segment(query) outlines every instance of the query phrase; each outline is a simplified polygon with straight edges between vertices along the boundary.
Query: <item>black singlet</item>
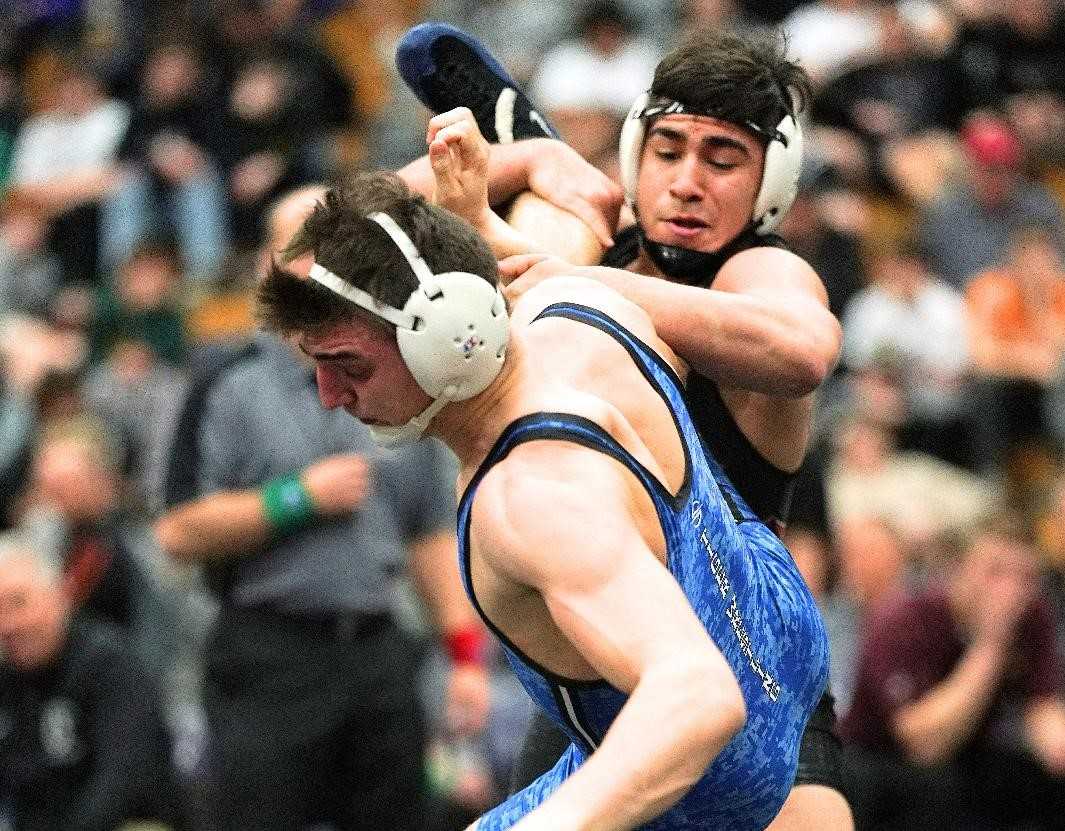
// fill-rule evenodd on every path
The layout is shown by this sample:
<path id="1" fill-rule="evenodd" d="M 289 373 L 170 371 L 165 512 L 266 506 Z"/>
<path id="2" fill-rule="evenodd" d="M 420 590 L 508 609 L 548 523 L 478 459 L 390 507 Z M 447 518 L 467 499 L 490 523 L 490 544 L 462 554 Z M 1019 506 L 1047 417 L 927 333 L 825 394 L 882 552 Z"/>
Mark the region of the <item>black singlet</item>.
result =
<path id="1" fill-rule="evenodd" d="M 765 459 L 753 446 L 737 425 L 713 380 L 693 372 L 689 376 L 687 388 L 688 403 L 697 428 L 711 453 L 724 470 L 730 481 L 761 520 L 779 533 L 787 520 L 796 483 L 796 474 L 782 470 Z M 601 265 L 623 269 L 638 257 L 639 247 L 636 225 L 617 233 L 614 246 L 605 253 Z M 759 235 L 748 231 L 733 243 L 737 251 L 763 246 L 789 249 L 783 239 L 775 235 Z M 708 273 L 697 285 L 708 287 L 716 276 L 716 272 Z"/>

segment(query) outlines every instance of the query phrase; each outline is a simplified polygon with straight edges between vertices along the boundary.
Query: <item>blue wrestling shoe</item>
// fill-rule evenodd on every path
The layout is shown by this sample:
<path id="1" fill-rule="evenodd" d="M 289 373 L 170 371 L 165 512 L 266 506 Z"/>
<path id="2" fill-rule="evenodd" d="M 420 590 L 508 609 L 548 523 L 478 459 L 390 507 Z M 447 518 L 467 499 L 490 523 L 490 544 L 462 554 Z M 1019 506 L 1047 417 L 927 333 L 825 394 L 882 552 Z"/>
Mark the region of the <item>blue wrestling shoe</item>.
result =
<path id="1" fill-rule="evenodd" d="M 476 38 L 450 24 L 431 22 L 414 26 L 404 36 L 397 47 L 396 66 L 403 80 L 425 106 L 437 114 L 461 106 L 469 107 L 482 133 L 489 142 L 505 144 L 524 139 L 538 137 L 559 138 L 558 133 L 536 109 L 504 68 Z"/>

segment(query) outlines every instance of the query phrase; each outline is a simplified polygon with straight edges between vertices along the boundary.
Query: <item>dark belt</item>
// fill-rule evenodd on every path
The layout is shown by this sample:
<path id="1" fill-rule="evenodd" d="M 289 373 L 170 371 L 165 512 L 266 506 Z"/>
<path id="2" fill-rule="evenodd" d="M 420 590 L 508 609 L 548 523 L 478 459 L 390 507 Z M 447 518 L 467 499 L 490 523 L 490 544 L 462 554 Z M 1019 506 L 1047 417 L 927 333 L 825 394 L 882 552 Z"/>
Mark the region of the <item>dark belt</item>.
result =
<path id="1" fill-rule="evenodd" d="M 270 606 L 258 606 L 250 607 L 225 605 L 221 613 L 233 620 L 268 626 L 272 625 L 311 636 L 341 640 L 358 640 L 374 634 L 392 624 L 391 614 L 380 612 L 342 611 L 336 612 L 298 612 L 283 610 Z"/>

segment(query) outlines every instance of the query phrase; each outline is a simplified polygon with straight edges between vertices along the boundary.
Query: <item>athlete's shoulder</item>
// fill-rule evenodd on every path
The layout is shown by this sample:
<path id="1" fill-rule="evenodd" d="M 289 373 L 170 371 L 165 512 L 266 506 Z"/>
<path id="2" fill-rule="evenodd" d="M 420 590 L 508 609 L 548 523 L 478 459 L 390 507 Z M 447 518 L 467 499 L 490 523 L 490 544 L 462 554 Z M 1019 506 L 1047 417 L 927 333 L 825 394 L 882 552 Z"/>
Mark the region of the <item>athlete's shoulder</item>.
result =
<path id="1" fill-rule="evenodd" d="M 648 313 L 616 290 L 600 281 L 586 277 L 574 275 L 560 275 L 545 279 L 523 294 L 512 309 L 512 324 L 519 326 L 531 324 L 548 307 L 559 304 L 571 304 L 594 310 L 645 341 L 655 338 L 654 325 Z"/>
<path id="2" fill-rule="evenodd" d="M 558 440 L 546 439 L 525 443 L 515 448 L 486 474 L 478 487 L 472 515 L 479 552 L 493 568 L 525 584 L 538 585 L 548 573 L 566 566 L 565 558 L 590 534 L 600 537 L 610 528 L 630 524 L 630 483 L 609 456 L 558 436 Z"/>
<path id="3" fill-rule="evenodd" d="M 786 248 L 769 245 L 752 247 L 736 253 L 723 264 L 711 285 L 716 290 L 741 292 L 769 288 L 784 293 L 798 292 L 811 295 L 827 304 L 827 292 L 819 275 L 806 260 Z"/>

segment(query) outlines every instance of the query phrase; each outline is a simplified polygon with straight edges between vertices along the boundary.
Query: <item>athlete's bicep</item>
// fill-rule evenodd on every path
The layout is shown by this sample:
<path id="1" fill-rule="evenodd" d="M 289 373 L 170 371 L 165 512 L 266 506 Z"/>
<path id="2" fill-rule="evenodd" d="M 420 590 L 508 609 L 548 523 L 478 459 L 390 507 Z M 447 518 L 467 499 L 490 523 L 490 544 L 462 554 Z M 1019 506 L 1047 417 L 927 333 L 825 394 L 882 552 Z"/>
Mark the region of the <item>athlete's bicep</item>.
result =
<path id="1" fill-rule="evenodd" d="M 602 677 L 625 692 L 631 692 L 646 671 L 658 664 L 684 659 L 715 662 L 726 672 L 728 667 L 672 575 L 654 554 L 641 532 L 626 471 L 604 454 L 558 443 L 544 443 L 543 465 L 521 465 L 520 475 L 504 474 L 490 485 L 487 478 L 478 497 L 483 506 L 478 523 L 491 540 L 493 566 L 541 595 L 557 627 L 578 652 Z"/>
<path id="2" fill-rule="evenodd" d="M 712 284 L 712 289 L 793 301 L 811 301 L 817 305 L 827 308 L 828 302 L 827 290 L 817 273 L 806 261 L 787 250 L 763 246 L 750 249 L 734 255 L 723 265 Z"/>

